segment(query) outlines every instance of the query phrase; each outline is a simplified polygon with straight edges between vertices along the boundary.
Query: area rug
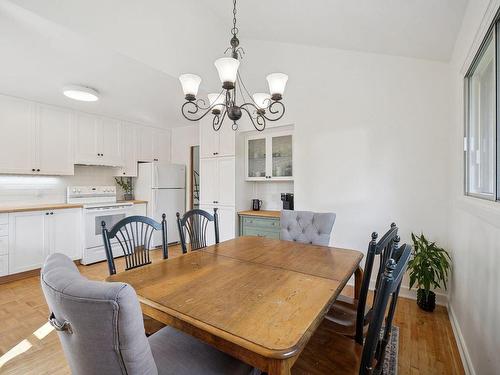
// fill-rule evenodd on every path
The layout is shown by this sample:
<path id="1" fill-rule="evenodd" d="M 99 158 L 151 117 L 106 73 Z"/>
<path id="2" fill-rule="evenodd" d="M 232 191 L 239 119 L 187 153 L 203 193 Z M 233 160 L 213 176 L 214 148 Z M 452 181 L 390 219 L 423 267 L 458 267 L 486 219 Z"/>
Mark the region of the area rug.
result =
<path id="1" fill-rule="evenodd" d="M 387 345 L 385 359 L 383 367 L 383 375 L 397 375 L 398 371 L 398 358 L 399 336 L 399 327 L 393 325 L 390 337 L 390 341 Z M 383 336 L 383 328 L 381 331 L 381 336 Z"/>

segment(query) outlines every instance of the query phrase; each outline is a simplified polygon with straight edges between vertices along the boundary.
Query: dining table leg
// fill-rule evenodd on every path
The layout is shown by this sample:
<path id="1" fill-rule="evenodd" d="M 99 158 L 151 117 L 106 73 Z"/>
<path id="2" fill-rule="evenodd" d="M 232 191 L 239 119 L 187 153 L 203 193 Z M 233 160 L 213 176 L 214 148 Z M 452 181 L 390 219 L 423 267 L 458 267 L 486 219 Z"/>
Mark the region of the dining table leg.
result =
<path id="1" fill-rule="evenodd" d="M 273 359 L 275 360 L 270 360 L 267 373 L 269 374 L 267 375 L 287 375 L 291 374 L 290 368 L 290 364 L 289 360 L 285 359 L 283 360 Z"/>
<path id="2" fill-rule="evenodd" d="M 363 270 L 359 265 L 355 272 L 354 277 L 355 277 L 354 284 L 354 298 L 358 300 L 360 294 L 363 277 Z"/>

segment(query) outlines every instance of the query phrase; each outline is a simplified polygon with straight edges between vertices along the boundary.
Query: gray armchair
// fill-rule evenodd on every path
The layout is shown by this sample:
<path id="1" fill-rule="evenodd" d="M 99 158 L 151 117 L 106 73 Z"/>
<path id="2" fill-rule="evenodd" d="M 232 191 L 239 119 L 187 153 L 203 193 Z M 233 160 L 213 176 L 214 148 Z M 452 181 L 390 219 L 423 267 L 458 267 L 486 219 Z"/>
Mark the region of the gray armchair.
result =
<path id="1" fill-rule="evenodd" d="M 170 327 L 165 327 L 148 338 L 145 335 L 141 309 L 134 289 L 126 283 L 111 283 L 91 281 L 81 276 L 75 264 L 63 254 L 53 254 L 48 257 L 41 271 L 41 285 L 51 313 L 49 320 L 57 331 L 66 357 L 73 374 L 139 374 L 143 375 L 156 374 L 253 374 L 258 372 L 247 365 L 186 334 Z"/>
<path id="2" fill-rule="evenodd" d="M 318 245 L 328 246 L 333 226 L 335 221 L 336 215 L 335 213 L 316 213 L 308 211 L 303 211 L 283 210 L 280 215 L 281 237 L 282 240 L 294 241 L 311 244 Z"/>

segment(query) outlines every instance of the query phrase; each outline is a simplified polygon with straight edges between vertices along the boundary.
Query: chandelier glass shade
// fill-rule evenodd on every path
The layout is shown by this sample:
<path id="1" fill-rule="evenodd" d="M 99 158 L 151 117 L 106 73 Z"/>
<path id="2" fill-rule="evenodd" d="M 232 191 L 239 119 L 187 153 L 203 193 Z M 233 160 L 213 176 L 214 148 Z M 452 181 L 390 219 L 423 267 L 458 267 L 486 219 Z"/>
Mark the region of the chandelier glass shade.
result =
<path id="1" fill-rule="evenodd" d="M 233 26 L 231 30 L 232 36 L 229 47 L 226 52 L 230 52 L 230 56 L 221 57 L 214 62 L 222 85 L 222 92 L 208 94 L 208 105 L 203 98 L 197 98 L 198 90 L 202 79 L 194 74 L 182 74 L 179 78 L 186 101 L 182 106 L 181 110 L 184 117 L 191 121 L 198 121 L 209 114 L 213 115 L 212 124 L 214 130 L 218 131 L 227 116 L 232 122 L 232 130 L 238 130 L 237 122 L 245 112 L 257 131 L 263 131 L 266 126 L 266 121 L 276 121 L 282 118 L 285 112 L 285 107 L 282 100 L 288 77 L 285 73 L 271 73 L 266 77 L 270 93 L 255 93 L 251 95 L 248 91 L 239 73 L 240 60 L 245 52 L 239 45 L 239 40 L 237 36 L 238 30 L 236 26 L 236 0 L 233 0 Z"/>

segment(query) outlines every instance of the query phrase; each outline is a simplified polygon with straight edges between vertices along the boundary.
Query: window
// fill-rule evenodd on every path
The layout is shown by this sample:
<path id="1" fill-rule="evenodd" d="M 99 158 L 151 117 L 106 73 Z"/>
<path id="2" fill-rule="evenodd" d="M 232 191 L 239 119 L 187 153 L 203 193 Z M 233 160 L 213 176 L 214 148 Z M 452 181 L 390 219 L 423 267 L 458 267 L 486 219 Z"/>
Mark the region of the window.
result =
<path id="1" fill-rule="evenodd" d="M 497 69 L 496 46 L 500 38 L 496 38 L 494 26 L 484 41 L 465 78 L 466 98 L 466 123 L 464 147 L 465 151 L 465 194 L 491 200 L 496 200 L 500 199 L 497 185 L 497 141 L 496 137 L 497 129 L 497 101 L 500 97 L 496 83 Z"/>

